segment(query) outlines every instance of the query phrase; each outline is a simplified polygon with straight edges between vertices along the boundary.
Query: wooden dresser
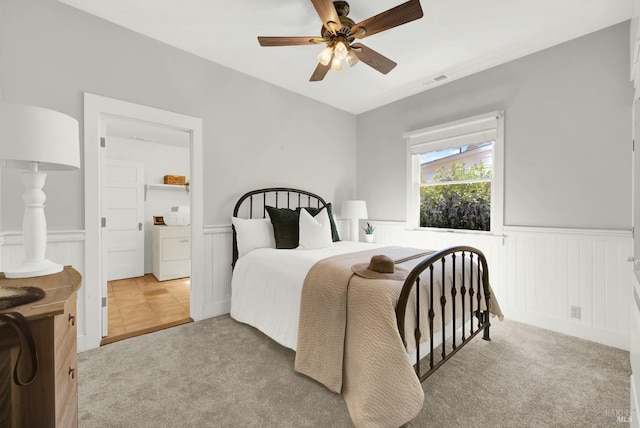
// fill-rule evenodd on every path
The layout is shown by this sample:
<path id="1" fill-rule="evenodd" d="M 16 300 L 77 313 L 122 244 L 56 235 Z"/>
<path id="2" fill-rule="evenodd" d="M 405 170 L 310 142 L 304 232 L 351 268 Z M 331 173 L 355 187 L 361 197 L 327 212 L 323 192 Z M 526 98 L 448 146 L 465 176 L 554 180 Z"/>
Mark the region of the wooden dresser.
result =
<path id="1" fill-rule="evenodd" d="M 27 318 L 36 344 L 39 363 L 38 373 L 33 383 L 26 386 L 17 386 L 12 381 L 12 373 L 18 353 L 17 342 L 14 331 L 0 322 L 0 407 L 0 426 L 45 428 L 50 427 L 76 427 L 78 423 L 77 372 L 76 295 L 81 283 L 81 275 L 68 265 L 61 273 L 39 277 L 19 279 L 7 279 L 0 272 L 0 284 L 4 286 L 32 286 L 42 288 L 47 295 L 41 300 L 28 304 L 7 309 L 0 312 L 20 312 Z"/>

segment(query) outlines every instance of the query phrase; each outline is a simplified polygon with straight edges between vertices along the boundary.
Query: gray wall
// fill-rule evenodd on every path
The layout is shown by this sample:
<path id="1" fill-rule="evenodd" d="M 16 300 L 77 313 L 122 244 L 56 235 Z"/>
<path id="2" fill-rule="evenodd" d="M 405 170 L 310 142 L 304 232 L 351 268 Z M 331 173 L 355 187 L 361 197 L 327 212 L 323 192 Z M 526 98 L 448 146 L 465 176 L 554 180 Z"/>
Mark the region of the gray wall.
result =
<path id="1" fill-rule="evenodd" d="M 628 23 L 624 23 L 468 77 L 363 114 L 357 117 L 202 59 L 51 0 L 1 0 L 0 5 L 0 89 L 3 101 L 38 105 L 68 113 L 82 121 L 84 91 L 204 118 L 204 224 L 227 224 L 234 201 L 242 192 L 259 186 L 294 185 L 315 191 L 336 202 L 355 196 L 367 200 L 371 219 L 404 220 L 406 167 L 404 132 L 493 110 L 505 109 L 505 223 L 511 225 L 629 229 L 631 225 L 631 112 L 632 88 L 628 76 Z M 47 184 L 47 218 L 50 230 L 84 229 L 83 172 L 50 173 Z M 0 214 L 2 230 L 21 230 L 22 187 L 16 173 L 2 170 Z"/>
<path id="2" fill-rule="evenodd" d="M 291 185 L 316 192 L 340 205 L 341 201 L 355 196 L 355 116 L 274 86 L 158 42 L 53 0 L 1 0 L 0 5 L 0 87 L 3 101 L 37 105 L 66 113 L 82 121 L 83 111 L 82 93 L 87 92 L 203 118 L 204 174 L 204 224 L 228 224 L 235 199 L 245 192 L 260 186 Z M 83 175 L 81 171 L 50 173 L 44 190 L 48 198 L 46 209 L 49 230 L 84 229 L 84 198 Z M 1 205 L 2 231 L 20 230 L 22 221 L 22 186 L 16 172 L 2 170 Z"/>
<path id="3" fill-rule="evenodd" d="M 629 23 L 626 22 L 485 71 L 357 116 L 357 198 L 367 200 L 370 219 L 405 221 L 406 207 L 406 161 L 404 132 L 496 110 L 505 110 L 505 224 L 525 226 L 624 229 L 631 229 L 631 111 L 633 94 L 629 76 Z"/>

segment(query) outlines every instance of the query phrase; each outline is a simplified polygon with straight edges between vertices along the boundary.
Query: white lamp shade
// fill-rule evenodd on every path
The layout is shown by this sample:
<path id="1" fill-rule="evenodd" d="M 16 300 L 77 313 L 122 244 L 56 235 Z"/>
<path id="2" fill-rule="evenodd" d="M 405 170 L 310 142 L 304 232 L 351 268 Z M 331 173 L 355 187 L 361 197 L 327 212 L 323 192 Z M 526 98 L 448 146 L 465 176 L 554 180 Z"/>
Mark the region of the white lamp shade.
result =
<path id="1" fill-rule="evenodd" d="M 362 200 L 348 200 L 343 203 L 341 214 L 341 217 L 345 219 L 367 219 L 368 217 L 366 201 Z"/>
<path id="2" fill-rule="evenodd" d="M 32 162 L 38 162 L 38 170 L 67 170 L 78 169 L 80 165 L 79 128 L 77 120 L 65 114 L 39 107 L 7 103 L 1 102 L 0 107 L 0 159 L 7 161 L 6 166 L 19 169 L 31 169 Z"/>
<path id="3" fill-rule="evenodd" d="M 5 270 L 5 278 L 21 278 L 53 274 L 62 271 L 63 266 L 45 258 L 47 239 L 47 232 L 44 205 L 47 197 L 42 190 L 46 179 L 46 170 L 70 170 L 80 168 L 79 145 L 79 129 L 77 120 L 67 115 L 39 107 L 4 103 L 0 103 L 0 160 L 6 160 L 5 166 L 25 170 L 20 174 L 26 190 L 23 194 L 24 208 L 23 231 L 25 258 L 20 264 Z"/>

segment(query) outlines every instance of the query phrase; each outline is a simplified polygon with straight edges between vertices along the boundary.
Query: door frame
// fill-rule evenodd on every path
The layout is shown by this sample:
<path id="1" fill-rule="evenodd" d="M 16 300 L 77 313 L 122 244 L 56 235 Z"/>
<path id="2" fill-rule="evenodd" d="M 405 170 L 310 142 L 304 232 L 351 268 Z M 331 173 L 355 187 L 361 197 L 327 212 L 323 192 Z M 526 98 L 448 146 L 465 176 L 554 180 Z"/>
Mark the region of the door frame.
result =
<path id="1" fill-rule="evenodd" d="M 106 271 L 102 257 L 101 219 L 103 210 L 102 203 L 102 161 L 106 156 L 106 150 L 101 149 L 100 139 L 104 134 L 106 119 L 113 118 L 137 120 L 151 125 L 167 127 L 189 133 L 191 142 L 190 147 L 191 158 L 190 162 L 191 176 L 190 184 L 191 200 L 191 286 L 190 315 L 195 321 L 203 319 L 204 313 L 203 301 L 204 293 L 204 261 L 202 257 L 204 246 L 203 223 L 203 186 L 202 119 L 116 99 L 101 96 L 84 92 L 84 174 L 85 196 L 85 296 L 86 313 L 85 328 L 86 336 L 83 341 L 79 340 L 79 351 L 91 349 L 99 347 L 102 336 L 102 302 L 108 297 L 103 292 L 102 284 L 106 279 Z"/>

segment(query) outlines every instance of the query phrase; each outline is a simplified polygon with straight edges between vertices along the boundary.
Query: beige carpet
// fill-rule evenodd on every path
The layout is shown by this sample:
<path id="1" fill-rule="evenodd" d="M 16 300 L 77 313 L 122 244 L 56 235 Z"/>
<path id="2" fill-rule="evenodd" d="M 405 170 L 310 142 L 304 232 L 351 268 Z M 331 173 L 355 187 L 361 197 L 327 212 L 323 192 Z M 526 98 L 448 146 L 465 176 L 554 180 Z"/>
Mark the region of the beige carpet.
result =
<path id="1" fill-rule="evenodd" d="M 352 427 L 343 399 L 319 384 L 293 371 L 294 352 L 280 346 L 253 328 L 237 323 L 226 315 L 122 341 L 79 354 L 79 426 L 86 427 Z M 506 320 L 493 322 L 491 343 L 476 338 L 423 384 L 426 398 L 423 410 L 409 427 L 620 427 L 614 412 L 629 410 L 629 354 L 623 351 Z"/>

